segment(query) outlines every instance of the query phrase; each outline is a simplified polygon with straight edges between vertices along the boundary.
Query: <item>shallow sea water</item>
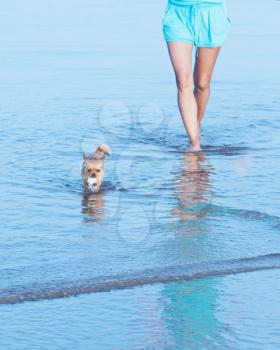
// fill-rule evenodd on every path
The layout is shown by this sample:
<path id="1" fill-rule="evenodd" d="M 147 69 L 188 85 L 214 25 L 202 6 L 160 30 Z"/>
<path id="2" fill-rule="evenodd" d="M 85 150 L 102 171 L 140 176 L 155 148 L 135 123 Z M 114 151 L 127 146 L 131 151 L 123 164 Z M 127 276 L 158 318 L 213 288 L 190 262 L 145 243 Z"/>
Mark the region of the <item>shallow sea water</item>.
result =
<path id="1" fill-rule="evenodd" d="M 278 65 L 280 29 L 277 25 L 280 2 L 270 1 L 265 6 L 252 1 L 228 1 L 232 30 L 219 58 L 215 72 L 211 99 L 203 127 L 203 152 L 196 154 L 186 153 L 188 145 L 177 108 L 174 77 L 160 29 L 165 3 L 142 2 L 138 4 L 123 1 L 100 3 L 88 0 L 76 1 L 42 2 L 14 0 L 3 4 L 1 13 L 0 82 L 1 101 L 0 214 L 1 225 L 0 246 L 0 349 L 245 349 L 278 349 L 280 340 L 279 273 L 280 262 L 279 161 L 280 94 Z M 100 142 L 109 144 L 113 153 L 106 161 L 105 184 L 98 195 L 83 195 L 80 173 L 83 152 L 92 152 Z"/>

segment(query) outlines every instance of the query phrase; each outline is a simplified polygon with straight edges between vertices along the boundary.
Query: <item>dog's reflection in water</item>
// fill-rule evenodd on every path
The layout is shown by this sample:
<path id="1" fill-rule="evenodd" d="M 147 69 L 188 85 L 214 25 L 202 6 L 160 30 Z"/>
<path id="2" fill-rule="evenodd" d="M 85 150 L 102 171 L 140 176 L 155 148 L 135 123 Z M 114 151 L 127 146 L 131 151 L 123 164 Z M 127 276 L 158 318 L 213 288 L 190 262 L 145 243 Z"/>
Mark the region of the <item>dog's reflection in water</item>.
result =
<path id="1" fill-rule="evenodd" d="M 88 222 L 97 222 L 103 219 L 104 215 L 104 192 L 100 191 L 102 192 L 94 193 L 84 193 L 82 201 L 82 212 L 84 215 L 84 220 Z"/>
<path id="2" fill-rule="evenodd" d="M 174 178 L 175 196 L 178 200 L 178 204 L 176 208 L 172 209 L 172 215 L 180 219 L 181 223 L 186 224 L 187 220 L 190 228 L 190 224 L 195 231 L 196 224 L 209 214 L 209 208 L 206 207 L 209 202 L 211 197 L 211 181 L 210 177 L 212 170 L 209 166 L 206 158 L 202 151 L 200 152 L 187 152 L 183 154 L 181 172 Z"/>

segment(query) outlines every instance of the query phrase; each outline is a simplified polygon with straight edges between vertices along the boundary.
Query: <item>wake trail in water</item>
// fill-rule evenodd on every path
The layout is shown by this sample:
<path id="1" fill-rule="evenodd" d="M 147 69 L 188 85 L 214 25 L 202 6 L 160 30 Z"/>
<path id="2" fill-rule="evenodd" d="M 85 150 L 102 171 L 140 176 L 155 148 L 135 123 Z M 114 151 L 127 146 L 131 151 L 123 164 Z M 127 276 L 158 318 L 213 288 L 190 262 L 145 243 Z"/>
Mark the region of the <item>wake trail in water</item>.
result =
<path id="1" fill-rule="evenodd" d="M 12 289 L 0 290 L 0 304 L 4 305 L 11 304 L 17 304 L 28 301 L 34 301 L 54 299 L 76 296 L 84 294 L 107 292 L 115 290 L 120 290 L 160 283 L 166 283 L 184 281 L 190 281 L 198 279 L 243 273 L 262 270 L 276 269 L 280 269 L 280 253 L 274 253 L 255 257 L 247 258 L 196 263 L 185 265 L 158 268 L 140 271 L 136 273 L 132 274 L 98 278 L 94 278 L 81 281 L 76 281 L 49 286 L 33 286 L 30 290 L 26 287 L 15 287 Z"/>

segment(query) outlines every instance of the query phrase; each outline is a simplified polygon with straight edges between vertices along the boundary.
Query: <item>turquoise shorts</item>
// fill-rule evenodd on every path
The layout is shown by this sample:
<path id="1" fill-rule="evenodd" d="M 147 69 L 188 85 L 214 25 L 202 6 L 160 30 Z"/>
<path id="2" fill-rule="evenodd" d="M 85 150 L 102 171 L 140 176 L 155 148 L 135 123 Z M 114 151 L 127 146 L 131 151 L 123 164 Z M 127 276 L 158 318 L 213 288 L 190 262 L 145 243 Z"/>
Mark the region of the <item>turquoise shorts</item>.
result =
<path id="1" fill-rule="evenodd" d="M 193 5 L 177 6 L 173 4 L 171 0 L 169 0 L 166 6 L 165 13 L 162 22 L 162 30 L 164 38 L 166 42 L 176 41 L 179 42 L 189 42 L 198 47 L 205 47 L 209 48 L 220 47 L 226 39 L 231 25 L 228 17 L 226 5 L 223 3 L 219 4 L 203 3 L 198 3 Z"/>

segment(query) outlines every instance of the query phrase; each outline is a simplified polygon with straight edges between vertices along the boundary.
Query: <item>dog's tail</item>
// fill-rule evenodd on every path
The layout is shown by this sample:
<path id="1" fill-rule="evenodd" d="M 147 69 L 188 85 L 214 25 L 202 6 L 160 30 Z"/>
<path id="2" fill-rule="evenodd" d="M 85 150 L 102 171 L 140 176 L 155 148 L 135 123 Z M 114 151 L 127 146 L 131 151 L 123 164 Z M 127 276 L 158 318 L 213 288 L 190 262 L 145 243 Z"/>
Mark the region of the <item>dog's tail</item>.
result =
<path id="1" fill-rule="evenodd" d="M 94 156 L 97 158 L 101 158 L 101 156 L 105 155 L 110 155 L 111 153 L 111 151 L 108 145 L 104 144 L 100 144 L 97 148 L 94 153 Z M 103 152 L 103 155 L 102 154 Z"/>

